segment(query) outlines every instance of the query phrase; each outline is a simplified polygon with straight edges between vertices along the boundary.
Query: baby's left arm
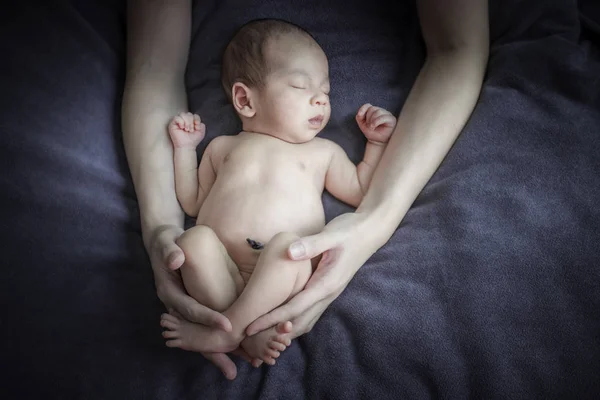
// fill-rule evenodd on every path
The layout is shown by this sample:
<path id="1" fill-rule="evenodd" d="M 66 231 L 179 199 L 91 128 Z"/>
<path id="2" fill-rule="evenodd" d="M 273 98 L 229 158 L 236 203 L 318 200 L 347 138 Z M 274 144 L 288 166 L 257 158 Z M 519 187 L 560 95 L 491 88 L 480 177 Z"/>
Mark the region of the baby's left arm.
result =
<path id="1" fill-rule="evenodd" d="M 396 124 L 396 118 L 386 110 L 365 103 L 358 111 L 356 117 L 357 123 L 368 140 L 363 159 L 359 165 L 355 166 L 350 160 L 345 152 L 339 145 L 333 144 L 330 164 L 326 175 L 325 188 L 334 196 L 340 200 L 355 207 L 359 205 L 370 184 L 374 172 L 379 162 Z"/>

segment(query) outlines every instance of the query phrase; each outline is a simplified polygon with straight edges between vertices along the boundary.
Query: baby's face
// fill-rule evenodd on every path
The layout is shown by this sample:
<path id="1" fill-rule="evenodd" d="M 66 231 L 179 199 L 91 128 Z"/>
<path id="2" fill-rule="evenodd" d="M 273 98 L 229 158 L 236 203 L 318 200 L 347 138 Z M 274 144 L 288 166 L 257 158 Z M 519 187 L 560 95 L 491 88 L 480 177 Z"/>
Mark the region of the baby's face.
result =
<path id="1" fill-rule="evenodd" d="M 304 38 L 284 37 L 269 41 L 265 47 L 265 54 L 270 66 L 270 72 L 266 80 L 264 88 L 258 92 L 256 117 L 264 132 L 271 135 L 292 143 L 302 143 L 313 139 L 325 126 L 329 120 L 331 111 L 329 100 L 329 94 L 330 88 L 327 58 L 321 48 L 315 43 Z"/>

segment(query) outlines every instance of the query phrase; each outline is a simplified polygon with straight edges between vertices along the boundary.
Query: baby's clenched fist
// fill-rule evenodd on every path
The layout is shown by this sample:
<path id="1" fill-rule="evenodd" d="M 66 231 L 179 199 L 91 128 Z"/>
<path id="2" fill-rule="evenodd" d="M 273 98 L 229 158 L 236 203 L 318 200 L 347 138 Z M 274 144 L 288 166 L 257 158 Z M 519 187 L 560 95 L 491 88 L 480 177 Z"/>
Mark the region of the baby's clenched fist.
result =
<path id="1" fill-rule="evenodd" d="M 370 142 L 379 143 L 387 143 L 392 134 L 396 124 L 396 118 L 388 111 L 384 109 L 367 103 L 360 107 L 357 113 L 356 120 L 361 130 L 365 136 Z"/>
<path id="2" fill-rule="evenodd" d="M 168 127 L 168 131 L 172 142 L 175 148 L 182 148 L 189 147 L 196 148 L 199 143 L 201 142 L 205 135 L 206 128 L 198 115 L 187 112 L 188 113 L 183 112 L 173 118 Z"/>

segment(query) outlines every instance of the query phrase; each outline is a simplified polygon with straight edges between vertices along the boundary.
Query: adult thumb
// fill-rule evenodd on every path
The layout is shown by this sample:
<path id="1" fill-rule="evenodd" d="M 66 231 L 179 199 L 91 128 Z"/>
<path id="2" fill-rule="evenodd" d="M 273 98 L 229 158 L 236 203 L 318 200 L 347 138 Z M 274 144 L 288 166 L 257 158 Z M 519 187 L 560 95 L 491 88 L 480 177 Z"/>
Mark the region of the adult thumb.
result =
<path id="1" fill-rule="evenodd" d="M 185 256 L 181 248 L 174 243 L 167 245 L 163 248 L 163 259 L 166 266 L 171 270 L 175 270 L 181 267 L 185 260 Z"/>
<path id="2" fill-rule="evenodd" d="M 319 255 L 332 248 L 337 244 L 333 234 L 329 232 L 321 232 L 321 233 L 314 235 L 301 238 L 290 245 L 288 249 L 288 255 L 290 259 L 298 261 L 311 259 Z"/>

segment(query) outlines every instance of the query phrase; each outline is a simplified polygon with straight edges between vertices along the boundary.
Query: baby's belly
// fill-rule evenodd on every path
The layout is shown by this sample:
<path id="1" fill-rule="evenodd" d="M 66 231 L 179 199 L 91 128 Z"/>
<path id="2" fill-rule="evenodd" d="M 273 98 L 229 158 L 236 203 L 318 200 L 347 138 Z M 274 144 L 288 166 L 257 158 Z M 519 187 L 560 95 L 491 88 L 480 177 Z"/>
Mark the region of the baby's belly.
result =
<path id="1" fill-rule="evenodd" d="M 266 245 L 275 234 L 282 232 L 291 232 L 301 236 L 314 234 L 321 231 L 325 223 L 325 218 L 320 193 L 287 196 L 280 191 L 271 193 L 264 191 L 260 193 L 238 190 L 230 195 L 220 195 L 209 196 L 204 203 L 197 219 L 197 224 L 207 225 L 213 229 L 227 250 L 231 258 L 237 265 L 244 278 L 249 277 L 260 255 L 261 250 L 253 249 L 247 238 Z"/>

